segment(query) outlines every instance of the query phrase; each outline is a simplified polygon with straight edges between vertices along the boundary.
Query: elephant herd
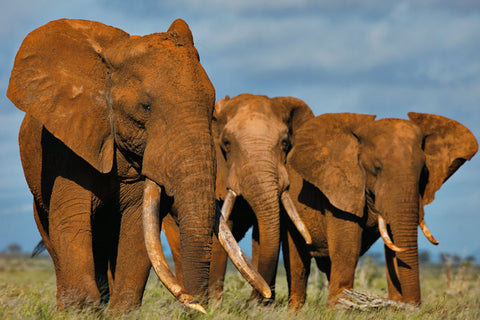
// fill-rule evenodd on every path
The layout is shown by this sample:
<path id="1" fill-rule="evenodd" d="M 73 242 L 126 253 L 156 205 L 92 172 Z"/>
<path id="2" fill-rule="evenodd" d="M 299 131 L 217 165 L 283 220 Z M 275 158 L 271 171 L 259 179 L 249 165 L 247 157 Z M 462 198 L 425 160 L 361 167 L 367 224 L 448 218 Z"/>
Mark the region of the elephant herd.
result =
<path id="1" fill-rule="evenodd" d="M 290 308 L 304 305 L 312 256 L 329 281 L 328 306 L 335 306 L 345 290 L 353 288 L 355 268 L 361 255 L 381 236 L 385 244 L 386 273 L 389 298 L 415 305 L 421 303 L 417 237 L 418 226 L 432 243 L 437 243 L 425 224 L 423 206 L 433 201 L 435 193 L 456 170 L 476 153 L 478 145 L 472 133 L 460 123 L 437 115 L 410 112 L 409 119 L 376 119 L 373 115 L 348 113 L 326 114 L 315 117 L 309 106 L 298 98 L 244 94 L 215 102 L 215 90 L 200 62 L 189 26 L 182 20 L 174 21 L 167 32 L 133 37 L 119 29 L 94 21 L 61 19 L 49 23 L 31 32 L 24 40 L 16 56 L 7 93 L 9 98 L 25 115 L 19 134 L 20 154 L 26 180 L 33 195 L 33 213 L 43 242 L 53 261 L 56 274 L 58 307 L 110 304 L 112 310 L 128 310 L 140 305 L 151 266 L 167 288 L 184 305 L 203 312 L 210 299 L 221 299 L 228 256 L 253 288 L 252 297 L 267 302 L 275 298 L 275 278 L 281 247 L 287 274 Z M 237 243 L 252 226 L 252 263 L 245 258 Z M 169 243 L 175 263 L 175 275 L 167 264 L 160 239 L 162 228 Z"/>

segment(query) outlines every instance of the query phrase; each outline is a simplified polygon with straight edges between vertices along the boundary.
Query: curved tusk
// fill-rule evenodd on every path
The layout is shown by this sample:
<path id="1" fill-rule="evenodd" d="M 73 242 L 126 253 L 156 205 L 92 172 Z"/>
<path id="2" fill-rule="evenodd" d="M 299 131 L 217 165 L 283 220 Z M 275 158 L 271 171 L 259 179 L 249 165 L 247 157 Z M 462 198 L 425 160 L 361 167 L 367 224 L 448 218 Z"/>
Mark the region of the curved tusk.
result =
<path id="1" fill-rule="evenodd" d="M 196 302 L 195 298 L 186 291 L 183 286 L 173 274 L 165 258 L 160 238 L 160 227 L 161 225 L 160 210 L 161 189 L 156 183 L 148 179 L 145 180 L 142 218 L 143 230 L 146 248 L 149 258 L 156 273 L 159 278 L 168 290 L 182 303 L 188 307 L 206 314 L 206 312 L 202 305 Z"/>
<path id="2" fill-rule="evenodd" d="M 215 233 L 220 243 L 237 269 L 252 287 L 255 288 L 265 299 L 271 298 L 272 294 L 268 285 L 260 274 L 254 268 L 241 250 L 229 228 L 219 208 L 218 202 L 216 202 L 216 214 Z"/>
<path id="3" fill-rule="evenodd" d="M 281 200 L 286 212 L 302 236 L 305 240 L 306 244 L 308 245 L 312 244 L 312 239 L 310 234 L 307 228 L 300 217 L 292 200 L 287 190 L 285 190 L 281 196 Z"/>
<path id="4" fill-rule="evenodd" d="M 225 198 L 221 211 L 223 216 L 226 221 L 228 220 L 233 208 L 237 195 L 233 190 L 229 189 L 228 188 Z"/>
<path id="5" fill-rule="evenodd" d="M 440 244 L 439 243 L 433 236 L 427 226 L 424 220 L 422 218 L 419 224 L 419 225 L 422 231 L 426 237 L 432 244 L 436 245 Z"/>
<path id="6" fill-rule="evenodd" d="M 385 221 L 382 216 L 378 213 L 378 226 L 380 233 L 381 236 L 386 246 L 391 250 L 395 252 L 403 252 L 407 250 L 403 248 L 400 248 L 393 243 L 388 234 Z"/>

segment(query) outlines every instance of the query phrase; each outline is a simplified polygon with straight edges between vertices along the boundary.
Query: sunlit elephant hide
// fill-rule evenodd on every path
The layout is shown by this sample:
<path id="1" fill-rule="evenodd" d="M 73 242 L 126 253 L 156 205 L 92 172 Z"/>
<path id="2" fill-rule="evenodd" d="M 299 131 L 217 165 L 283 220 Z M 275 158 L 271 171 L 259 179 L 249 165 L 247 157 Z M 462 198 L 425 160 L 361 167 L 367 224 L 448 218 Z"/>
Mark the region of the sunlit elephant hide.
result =
<path id="1" fill-rule="evenodd" d="M 313 113 L 302 100 L 291 97 L 280 97 L 270 98 L 262 95 L 242 94 L 233 98 L 226 97 L 215 104 L 213 127 L 217 158 L 217 198 L 223 206 L 222 211 L 229 223 L 236 240 L 242 239 L 249 228 L 253 226 L 252 245 L 252 263 L 270 287 L 274 296 L 275 279 L 280 247 L 280 215 L 285 203 L 290 204 L 288 193 L 289 181 L 285 165 L 286 157 L 292 145 L 292 134 L 307 120 L 313 118 Z M 224 251 L 215 238 L 213 243 L 209 295 L 217 299 L 221 298 L 226 267 L 227 258 Z M 306 231 L 300 221 L 295 220 L 298 215 L 291 205 L 292 210 L 286 210 L 291 214 L 301 230 Z M 254 290 L 252 297 L 260 298 L 263 296 Z M 169 234 L 175 234 L 166 232 L 170 242 Z"/>
<path id="2" fill-rule="evenodd" d="M 203 311 L 207 294 L 215 213 L 215 157 L 211 129 L 211 120 L 215 99 L 214 89 L 199 60 L 190 29 L 184 21 L 176 20 L 165 33 L 156 33 L 145 36 L 132 36 L 119 29 L 92 21 L 63 19 L 51 22 L 31 32 L 22 43 L 15 60 L 7 95 L 17 107 L 26 113 L 19 135 L 20 153 L 26 179 L 34 198 L 34 216 L 44 243 L 54 263 L 57 281 L 57 303 L 60 308 L 70 305 L 97 305 L 110 300 L 110 307 L 128 309 L 140 305 L 151 264 L 169 290 L 186 305 Z M 180 234 L 179 245 L 182 258 L 183 285 L 173 277 L 164 259 L 159 236 L 161 219 L 169 211 L 176 217 Z"/>
<path id="3" fill-rule="evenodd" d="M 375 121 L 375 116 L 345 113 L 321 115 L 307 122 L 295 135 L 295 145 L 288 157 L 290 192 L 297 208 L 312 237 L 312 244 L 308 246 L 288 220 L 282 236 L 282 243 L 289 288 L 289 302 L 291 307 L 298 307 L 304 304 L 311 257 L 314 257 L 320 270 L 326 273 L 329 280 L 329 305 L 335 305 L 345 289 L 352 289 L 354 282 L 354 273 L 358 260 L 381 235 L 384 241 L 389 298 L 418 306 L 421 301 L 418 260 L 417 231 L 419 225 L 431 243 L 437 243 L 425 224 L 423 206 L 434 200 L 434 194 L 449 177 L 467 160 L 471 159 L 478 149 L 477 141 L 470 131 L 458 122 L 436 115 L 411 112 L 409 116 L 410 120 L 394 119 L 383 119 Z"/>

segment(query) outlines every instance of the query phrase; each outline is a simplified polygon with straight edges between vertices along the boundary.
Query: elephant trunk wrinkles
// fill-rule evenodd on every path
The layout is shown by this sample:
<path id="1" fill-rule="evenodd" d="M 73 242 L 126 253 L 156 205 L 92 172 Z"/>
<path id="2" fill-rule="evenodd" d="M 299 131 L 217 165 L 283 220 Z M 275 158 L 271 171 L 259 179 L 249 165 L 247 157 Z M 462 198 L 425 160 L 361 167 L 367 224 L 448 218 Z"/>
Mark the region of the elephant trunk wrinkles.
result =
<path id="1" fill-rule="evenodd" d="M 270 286 L 274 294 L 274 285 L 280 245 L 280 204 L 279 196 L 283 190 L 279 190 L 278 179 L 276 175 L 272 174 L 273 170 L 267 170 L 263 172 L 253 172 L 246 176 L 242 184 L 242 193 L 244 198 L 250 205 L 255 213 L 258 223 L 259 242 L 257 268 L 259 272 Z"/>
<path id="2" fill-rule="evenodd" d="M 387 218 L 391 229 L 392 237 L 394 244 L 407 250 L 395 253 L 397 264 L 397 275 L 399 283 L 396 283 L 397 289 L 401 295 L 404 302 L 410 303 L 416 305 L 420 304 L 421 295 L 420 292 L 419 271 L 418 258 L 418 237 L 419 197 L 417 188 L 411 186 L 417 185 L 416 182 L 397 184 L 404 187 L 395 187 L 390 190 L 396 190 L 386 206 Z"/>
<path id="3" fill-rule="evenodd" d="M 212 237 L 215 213 L 215 194 L 214 190 L 215 180 L 214 151 L 209 128 L 206 122 L 198 122 L 183 126 L 185 133 L 176 137 L 170 144 L 181 147 L 181 152 L 173 153 L 169 163 L 170 170 L 172 171 L 173 181 L 174 208 L 178 215 L 180 234 L 183 282 L 186 290 L 203 301 L 207 293 L 211 255 Z"/>

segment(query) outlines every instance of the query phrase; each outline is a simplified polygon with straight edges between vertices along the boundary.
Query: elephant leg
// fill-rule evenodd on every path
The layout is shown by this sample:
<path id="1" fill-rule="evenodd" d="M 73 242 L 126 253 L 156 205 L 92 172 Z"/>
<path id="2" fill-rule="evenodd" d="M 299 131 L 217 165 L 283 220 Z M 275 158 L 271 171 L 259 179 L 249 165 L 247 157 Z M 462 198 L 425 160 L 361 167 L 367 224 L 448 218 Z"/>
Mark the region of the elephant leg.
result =
<path id="1" fill-rule="evenodd" d="M 117 258 L 115 272 L 115 277 L 110 304 L 111 309 L 117 311 L 126 311 L 140 306 L 151 266 L 146 249 L 143 234 L 141 201 L 137 201 L 123 210 L 121 219 Z M 137 195 L 137 199 L 142 199 L 141 190 L 133 190 L 124 193 L 134 197 L 136 192 L 141 192 Z"/>
<path id="2" fill-rule="evenodd" d="M 162 228 L 164 232 L 171 250 L 172 256 L 174 262 L 175 270 L 175 275 L 179 282 L 183 284 L 183 277 L 182 273 L 180 249 L 181 249 L 180 244 L 180 232 L 179 228 L 174 219 L 169 213 L 162 219 Z"/>
<path id="3" fill-rule="evenodd" d="M 212 245 L 212 262 L 210 268 L 209 291 L 209 297 L 215 301 L 220 302 L 222 298 L 222 295 L 224 287 L 224 281 L 226 272 L 227 262 L 227 255 L 225 251 L 218 240 L 214 235 Z"/>
<path id="4" fill-rule="evenodd" d="M 221 300 L 224 287 L 224 282 L 225 278 L 228 259 L 227 254 L 216 237 L 214 235 L 212 245 L 212 261 L 210 266 L 209 293 L 209 297 L 213 299 L 218 302 L 222 301 Z M 234 222 L 232 220 L 228 220 L 227 222 L 236 240 L 242 239 L 248 229 L 244 226 Z"/>
<path id="5" fill-rule="evenodd" d="M 306 298 L 307 283 L 310 271 L 311 257 L 306 248 L 306 246 L 302 236 L 298 232 L 291 223 L 284 221 L 288 225 L 282 232 L 282 247 L 284 263 L 287 275 L 287 281 L 289 293 L 289 308 L 299 308 L 304 305 Z"/>
<path id="6" fill-rule="evenodd" d="M 95 265 L 95 272 L 97 285 L 100 291 L 102 303 L 107 303 L 110 298 L 110 293 L 112 292 L 115 275 L 115 261 L 117 253 L 118 235 L 120 222 L 120 218 L 117 205 L 113 207 L 108 206 L 97 210 L 94 215 L 92 220 L 93 244 L 93 250 Z"/>
<path id="7" fill-rule="evenodd" d="M 253 226 L 252 235 L 252 263 L 253 267 L 257 270 L 259 270 L 260 253 L 259 234 L 258 225 L 256 222 Z M 249 297 L 248 301 L 262 301 L 262 298 L 258 291 L 254 290 L 253 290 L 250 297 Z M 272 291 L 272 297 L 274 297 L 274 291 Z M 270 285 L 268 281 L 266 282 Z"/>
<path id="8" fill-rule="evenodd" d="M 58 260 L 57 255 L 52 245 L 50 237 L 48 233 L 49 226 L 48 219 L 48 214 L 34 199 L 33 203 L 33 207 L 34 217 L 35 221 L 43 242 L 51 258 L 54 263 L 54 266 L 58 265 Z"/>
<path id="9" fill-rule="evenodd" d="M 95 279 L 95 269 L 92 248 L 92 229 L 91 224 L 92 202 L 93 194 L 71 180 L 61 177 L 57 177 L 53 186 L 49 212 L 49 231 L 50 243 L 46 241 L 46 246 L 50 248 L 49 252 L 55 252 L 54 262 L 57 275 L 57 299 L 58 309 L 71 305 L 78 305 L 91 304 L 96 305 L 100 303 L 100 294 Z"/>
<path id="10" fill-rule="evenodd" d="M 386 266 L 386 270 L 388 290 L 389 298 L 398 301 L 402 301 L 403 297 L 400 291 L 400 282 L 397 275 L 398 275 L 397 259 L 395 253 L 386 246 L 384 246 L 384 250 Z"/>
<path id="11" fill-rule="evenodd" d="M 326 213 L 326 221 L 328 245 L 329 254 L 331 262 L 331 266 L 329 282 L 329 289 L 328 306 L 334 306 L 341 296 L 344 289 L 353 289 L 355 270 L 360 255 L 361 241 L 361 230 L 358 221 L 350 219 L 352 215 L 342 212 L 336 211 Z"/>

